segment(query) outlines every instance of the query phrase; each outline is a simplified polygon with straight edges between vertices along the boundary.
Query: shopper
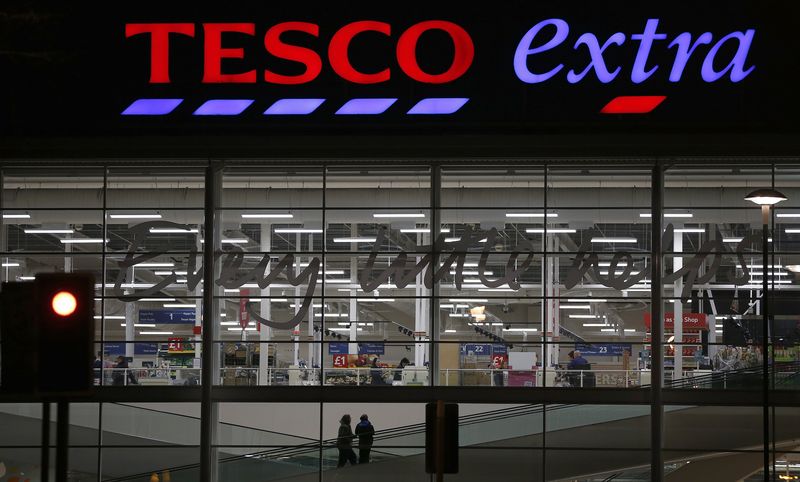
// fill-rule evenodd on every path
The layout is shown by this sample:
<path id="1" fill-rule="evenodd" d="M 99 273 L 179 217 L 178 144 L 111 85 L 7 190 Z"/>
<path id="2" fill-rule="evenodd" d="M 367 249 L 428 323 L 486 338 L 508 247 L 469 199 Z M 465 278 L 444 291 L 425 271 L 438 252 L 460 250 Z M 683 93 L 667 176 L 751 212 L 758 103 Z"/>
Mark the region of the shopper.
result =
<path id="1" fill-rule="evenodd" d="M 504 366 L 503 359 L 498 357 L 494 361 L 492 365 L 494 386 L 498 386 L 502 387 L 504 384 L 504 374 L 503 370 Z"/>
<path id="2" fill-rule="evenodd" d="M 112 377 L 112 385 L 125 385 L 125 379 L 129 366 L 125 357 L 123 356 L 118 356 L 116 364 L 114 366 L 114 371 Z"/>
<path id="3" fill-rule="evenodd" d="M 372 361 L 370 369 L 370 383 L 373 385 L 387 385 L 383 377 L 383 371 L 379 365 L 379 358 L 375 357 Z"/>
<path id="4" fill-rule="evenodd" d="M 397 368 L 394 373 L 393 380 L 396 381 L 402 381 L 402 372 L 404 368 L 410 364 L 410 360 L 408 358 L 404 357 L 405 358 L 402 358 L 397 367 Z"/>
<path id="5" fill-rule="evenodd" d="M 359 464 L 364 464 L 369 463 L 370 453 L 374 438 L 374 427 L 369 420 L 367 414 L 361 414 L 360 421 L 356 426 L 355 433 L 359 440 Z"/>
<path id="6" fill-rule="evenodd" d="M 357 462 L 355 454 L 352 447 L 352 441 L 355 436 L 350 426 L 351 418 L 349 414 L 344 414 L 340 420 L 340 424 L 338 432 L 336 444 L 339 454 L 337 467 L 344 467 L 349 460 L 351 465 L 356 465 Z"/>
<path id="7" fill-rule="evenodd" d="M 575 371 L 568 374 L 568 378 L 574 387 L 595 387 L 595 377 L 591 371 L 591 365 L 586 359 L 582 357 L 580 351 L 576 350 L 568 352 L 568 354 L 570 361 L 567 368 Z"/>

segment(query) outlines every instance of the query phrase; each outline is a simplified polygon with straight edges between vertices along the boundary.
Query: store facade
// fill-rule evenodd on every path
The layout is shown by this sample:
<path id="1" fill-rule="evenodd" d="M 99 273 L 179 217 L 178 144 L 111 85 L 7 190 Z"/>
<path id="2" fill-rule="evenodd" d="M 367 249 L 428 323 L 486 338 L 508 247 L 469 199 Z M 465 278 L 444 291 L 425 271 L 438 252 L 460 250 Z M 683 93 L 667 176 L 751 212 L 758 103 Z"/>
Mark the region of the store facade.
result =
<path id="1" fill-rule="evenodd" d="M 675 8 L 630 6 L 610 16 L 598 8 L 535 8 L 514 3 L 500 10 L 444 5 L 400 12 L 359 3 L 322 16 L 285 6 L 276 10 L 239 8 L 199 10 L 145 4 L 95 23 L 89 11 L 12 11 L 6 70 L 16 72 L 4 96 L 2 163 L 2 281 L 24 281 L 44 271 L 90 271 L 96 278 L 96 389 L 92 398 L 73 405 L 71 468 L 77 480 L 184 480 L 332 480 L 338 476 L 333 440 L 341 413 L 368 413 L 378 429 L 372 464 L 341 469 L 348 477 L 427 480 L 422 463 L 424 402 L 444 400 L 462 404 L 462 467 L 456 480 L 500 475 L 506 480 L 698 480 L 694 469 L 727 480 L 795 475 L 800 452 L 795 443 L 800 338 L 795 285 L 800 266 L 800 170 L 791 80 L 798 69 L 785 15 L 759 11 L 743 1 L 723 14 L 709 5 L 689 16 Z M 9 473 L 39 470 L 41 401 L 4 395 L 0 410 L 19 435 L 3 438 L 0 454 Z M 762 209 L 746 198 L 757 189 L 774 189 L 787 198 L 768 210 L 768 242 L 763 244 Z"/>

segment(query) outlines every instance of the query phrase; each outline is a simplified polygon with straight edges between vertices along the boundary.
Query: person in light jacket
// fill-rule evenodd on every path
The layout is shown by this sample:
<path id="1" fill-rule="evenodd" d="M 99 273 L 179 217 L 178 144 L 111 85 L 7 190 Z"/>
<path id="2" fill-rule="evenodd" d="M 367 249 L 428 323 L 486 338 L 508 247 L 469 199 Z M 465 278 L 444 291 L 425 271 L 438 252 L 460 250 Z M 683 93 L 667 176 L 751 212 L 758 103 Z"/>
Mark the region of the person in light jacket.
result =
<path id="1" fill-rule="evenodd" d="M 344 467 L 349 460 L 351 465 L 356 465 L 357 462 L 355 454 L 352 447 L 352 442 L 355 436 L 350 426 L 351 418 L 349 414 L 344 414 L 340 420 L 340 424 L 338 432 L 336 444 L 339 454 L 337 467 Z"/>

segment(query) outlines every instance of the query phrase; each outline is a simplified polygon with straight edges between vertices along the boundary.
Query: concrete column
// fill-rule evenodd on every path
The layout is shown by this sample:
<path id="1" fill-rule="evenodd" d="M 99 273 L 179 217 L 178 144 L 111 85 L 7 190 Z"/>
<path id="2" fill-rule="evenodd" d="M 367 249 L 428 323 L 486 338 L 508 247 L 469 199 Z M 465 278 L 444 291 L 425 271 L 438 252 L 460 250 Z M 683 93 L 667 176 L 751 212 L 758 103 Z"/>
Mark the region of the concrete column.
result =
<path id="1" fill-rule="evenodd" d="M 673 294 L 674 298 L 673 305 L 673 313 L 674 327 L 673 331 L 675 347 L 674 352 L 674 366 L 673 379 L 678 379 L 682 378 L 683 364 L 683 345 L 681 343 L 683 339 L 683 311 L 682 307 L 681 294 L 683 290 L 683 278 L 678 278 L 674 283 L 674 289 Z M 674 233 L 673 247 L 676 253 L 682 251 L 683 241 L 683 234 L 676 231 Z M 677 255 L 673 257 L 673 273 L 683 268 L 683 258 Z"/>
<path id="2" fill-rule="evenodd" d="M 270 344 L 265 342 L 271 340 L 272 329 L 264 325 L 261 325 L 259 335 L 260 346 L 259 351 L 259 375 L 258 377 L 259 385 L 267 385 L 271 384 L 271 378 L 269 375 L 269 366 L 268 359 Z M 271 223 L 262 223 L 260 236 L 261 244 L 260 248 L 263 254 L 269 258 L 269 253 L 271 249 Z M 271 319 L 271 304 L 269 299 L 261 298 L 259 312 L 260 316 L 266 319 Z M 270 287 L 261 290 L 260 295 L 264 297 L 270 296 Z M 267 264 L 266 273 L 270 273 L 271 257 Z"/>

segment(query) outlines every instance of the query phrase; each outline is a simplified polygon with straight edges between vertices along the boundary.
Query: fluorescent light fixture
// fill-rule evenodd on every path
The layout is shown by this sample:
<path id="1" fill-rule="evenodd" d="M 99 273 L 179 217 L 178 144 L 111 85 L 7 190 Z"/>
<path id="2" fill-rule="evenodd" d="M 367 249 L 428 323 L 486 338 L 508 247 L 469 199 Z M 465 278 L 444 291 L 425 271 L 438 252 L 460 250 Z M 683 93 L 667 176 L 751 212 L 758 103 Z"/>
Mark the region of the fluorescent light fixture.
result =
<path id="1" fill-rule="evenodd" d="M 124 315 L 105 315 L 105 319 L 110 320 L 124 320 L 126 319 Z M 93 318 L 96 319 L 101 319 L 104 317 L 101 315 L 94 315 Z"/>
<path id="2" fill-rule="evenodd" d="M 690 213 L 664 213 L 664 218 L 692 218 L 694 214 Z M 652 218 L 652 213 L 640 213 L 639 216 L 641 218 Z"/>
<path id="3" fill-rule="evenodd" d="M 374 213 L 372 217 L 378 219 L 383 218 L 423 218 L 426 216 L 422 213 Z"/>
<path id="4" fill-rule="evenodd" d="M 569 318 L 574 319 L 605 319 L 605 316 L 600 315 L 582 314 L 571 314 L 570 313 Z"/>
<path id="5" fill-rule="evenodd" d="M 611 266 L 611 262 L 598 262 L 598 266 L 601 267 L 609 267 Z M 620 262 L 616 264 L 616 267 L 627 267 L 627 263 L 625 262 Z"/>
<path id="6" fill-rule="evenodd" d="M 359 302 L 393 302 L 396 300 L 392 298 L 357 298 L 356 301 Z"/>
<path id="7" fill-rule="evenodd" d="M 587 310 L 591 309 L 591 306 L 587 304 L 588 305 L 571 305 L 561 304 L 560 303 L 559 308 L 565 310 Z"/>
<path id="8" fill-rule="evenodd" d="M 241 329 L 243 328 L 240 327 L 236 328 L 227 328 L 227 331 L 241 332 L 242 331 L 255 331 L 258 330 L 254 327 L 248 327 L 243 330 Z"/>
<path id="9" fill-rule="evenodd" d="M 677 228 L 673 230 L 675 231 L 673 232 L 680 233 L 705 233 L 705 228 Z"/>
<path id="10" fill-rule="evenodd" d="M 144 302 L 173 302 L 177 300 L 174 298 L 164 297 L 166 298 L 142 298 L 137 301 Z"/>
<path id="11" fill-rule="evenodd" d="M 508 218 L 544 218 L 546 213 L 541 212 L 536 213 L 507 213 L 504 215 Z M 547 213 L 546 216 L 548 218 L 557 218 L 559 214 L 555 213 Z"/>
<path id="12" fill-rule="evenodd" d="M 19 279 L 23 281 L 28 281 L 35 280 L 35 276 L 20 276 Z"/>
<path id="13" fill-rule="evenodd" d="M 781 218 L 800 218 L 800 213 L 778 213 L 777 212 L 776 217 Z"/>
<path id="14" fill-rule="evenodd" d="M 609 271 L 605 270 L 607 271 L 599 271 L 599 274 L 604 276 L 609 275 Z M 615 276 L 619 276 L 623 274 L 625 272 L 623 271 L 615 271 L 614 274 Z M 627 274 L 631 276 L 640 274 L 637 270 L 636 272 L 633 271 Z"/>
<path id="15" fill-rule="evenodd" d="M 348 317 L 350 316 L 346 313 L 324 313 L 325 318 Z M 313 316 L 318 317 L 319 317 L 323 316 L 323 314 L 319 313 L 317 313 Z"/>
<path id="16" fill-rule="evenodd" d="M 461 238 L 459 237 L 448 237 L 450 238 L 445 238 L 444 242 L 445 241 L 447 243 L 457 242 L 461 240 Z"/>
<path id="17" fill-rule="evenodd" d="M 539 330 L 535 328 L 510 328 L 508 329 L 504 329 L 501 331 L 508 332 L 536 332 Z"/>
<path id="18" fill-rule="evenodd" d="M 446 329 L 445 328 L 444 333 L 455 333 L 458 331 L 454 329 Z"/>
<path id="19" fill-rule="evenodd" d="M 239 322 L 235 321 L 224 321 L 220 322 L 221 327 L 222 326 L 235 326 L 239 325 Z"/>
<path id="20" fill-rule="evenodd" d="M 452 304 L 441 304 L 439 305 L 440 309 L 450 309 L 454 308 L 454 305 Z"/>
<path id="21" fill-rule="evenodd" d="M 324 231 L 322 229 L 306 228 L 277 228 L 273 230 L 275 233 L 284 234 L 320 234 Z"/>
<path id="22" fill-rule="evenodd" d="M 170 262 L 151 262 L 149 263 L 141 263 L 137 264 L 134 266 L 135 268 L 144 267 L 174 267 L 174 263 Z"/>
<path id="23" fill-rule="evenodd" d="M 249 240 L 245 238 L 232 238 L 228 239 L 224 239 L 220 240 L 221 244 L 244 244 L 248 243 Z"/>
<path id="24" fill-rule="evenodd" d="M 478 291 L 481 292 L 515 292 L 519 290 L 517 290 L 509 288 L 479 288 Z"/>
<path id="25" fill-rule="evenodd" d="M 61 244 L 101 244 L 109 242 L 108 238 L 105 240 L 97 238 L 72 238 L 68 239 L 60 239 Z"/>
<path id="26" fill-rule="evenodd" d="M 174 331 L 140 331 L 139 334 L 142 335 L 172 335 Z"/>
<path id="27" fill-rule="evenodd" d="M 167 303 L 163 304 L 163 307 L 168 308 L 197 308 L 197 304 L 192 304 L 172 303 Z"/>
<path id="28" fill-rule="evenodd" d="M 292 219 L 294 216 L 290 213 L 245 213 L 240 216 L 244 219 Z"/>
<path id="29" fill-rule="evenodd" d="M 595 303 L 607 302 L 607 299 L 581 298 L 574 298 L 566 300 L 571 303 L 588 303 L 597 302 Z M 571 305 L 566 305 L 569 306 Z"/>
<path id="30" fill-rule="evenodd" d="M 335 328 L 325 328 L 331 331 L 336 331 L 347 332 L 351 330 L 351 328 L 339 328 L 333 327 Z M 363 328 L 356 328 L 357 331 L 363 331 Z"/>
<path id="31" fill-rule="evenodd" d="M 301 304 L 297 304 L 294 303 L 290 304 L 290 307 L 295 308 L 300 307 L 303 305 Z M 323 305 L 321 304 L 312 304 L 312 307 L 315 308 L 322 308 Z"/>
<path id="32" fill-rule="evenodd" d="M 349 284 L 353 282 L 349 279 L 326 279 L 323 281 L 327 284 Z"/>
<path id="33" fill-rule="evenodd" d="M 227 314 L 226 313 L 222 313 L 218 316 L 223 317 L 227 317 Z"/>
<path id="34" fill-rule="evenodd" d="M 447 317 L 456 318 L 460 318 L 467 317 L 471 316 L 469 314 L 461 313 L 451 313 L 447 315 L 449 316 Z"/>
<path id="35" fill-rule="evenodd" d="M 770 271 L 769 274 L 771 276 L 788 276 L 788 273 L 780 271 Z M 751 270 L 750 275 L 753 276 L 761 276 L 763 275 L 763 271 L 756 272 Z"/>
<path id="36" fill-rule="evenodd" d="M 401 234 L 402 233 L 421 233 L 425 234 L 430 233 L 430 229 L 428 228 L 408 228 L 406 229 L 400 229 Z M 440 231 L 442 233 L 449 233 L 451 229 L 447 228 L 441 228 Z"/>
<path id="37" fill-rule="evenodd" d="M 163 215 L 154 213 L 152 214 L 109 214 L 110 219 L 161 219 Z"/>
<path id="38" fill-rule="evenodd" d="M 30 219 L 31 216 L 29 214 L 25 214 L 21 213 L 15 214 L 12 213 L 2 214 L 3 219 Z"/>
<path id="39" fill-rule="evenodd" d="M 133 325 L 134 327 L 149 328 L 155 328 L 156 326 L 156 324 L 144 323 L 134 323 Z M 126 326 L 126 324 L 122 324 L 121 326 Z"/>
<path id="40" fill-rule="evenodd" d="M 149 233 L 163 233 L 167 234 L 176 233 L 199 233 L 198 229 L 194 228 L 188 228 L 184 229 L 178 228 L 156 228 L 154 227 L 149 229 Z"/>
<path id="41" fill-rule="evenodd" d="M 609 326 L 608 323 L 583 323 L 582 326 L 585 327 L 607 327 Z"/>
<path id="42" fill-rule="evenodd" d="M 449 302 L 453 302 L 472 303 L 488 303 L 488 299 L 448 299 Z"/>
<path id="43" fill-rule="evenodd" d="M 477 276 L 480 274 L 479 273 L 476 269 L 475 271 L 469 270 L 464 270 L 466 271 L 462 271 L 462 275 L 467 276 Z M 489 276 L 493 275 L 493 271 L 485 271 L 484 274 Z M 454 271 L 450 271 L 450 275 L 454 275 L 458 272 Z"/>
<path id="44" fill-rule="evenodd" d="M 615 332 L 618 330 L 611 328 L 602 328 L 601 327 L 600 332 Z"/>
<path id="45" fill-rule="evenodd" d="M 30 229 L 24 229 L 24 233 L 29 234 L 73 234 L 75 229 L 57 229 L 35 228 Z"/>
<path id="46" fill-rule="evenodd" d="M 335 243 L 372 243 L 376 242 L 377 237 L 344 237 L 342 238 L 334 238 L 333 241 Z"/>
<path id="47" fill-rule="evenodd" d="M 637 239 L 630 237 L 596 237 L 591 239 L 591 243 L 637 243 Z"/>
<path id="48" fill-rule="evenodd" d="M 577 233 L 576 229 L 568 228 L 547 228 L 547 233 L 551 233 L 555 234 L 560 233 Z M 545 228 L 526 228 L 525 231 L 527 233 L 534 233 L 538 234 L 541 233 L 545 233 Z"/>
<path id="49" fill-rule="evenodd" d="M 15 262 L 4 262 L 3 264 L 2 262 L 2 267 L 19 267 L 20 265 L 19 263 Z"/>
<path id="50" fill-rule="evenodd" d="M 630 328 L 632 329 L 625 329 L 622 331 L 627 332 L 634 332 L 637 330 Z"/>
<path id="51" fill-rule="evenodd" d="M 173 274 L 177 275 L 181 275 L 185 276 L 189 273 L 186 271 L 155 271 L 154 274 L 158 276 L 169 276 Z"/>
<path id="52" fill-rule="evenodd" d="M 785 228 L 785 233 L 790 234 L 795 234 L 800 233 L 800 229 L 796 228 L 787 228 L 786 230 Z"/>
<path id="53" fill-rule="evenodd" d="M 763 265 L 758 264 L 758 265 L 753 264 L 755 265 L 746 265 L 747 268 L 754 269 L 763 269 Z M 784 266 L 779 264 L 777 265 L 767 265 L 769 270 L 770 269 L 780 269 L 784 267 Z"/>
<path id="54" fill-rule="evenodd" d="M 728 243 L 738 243 L 742 241 L 743 239 L 744 238 L 728 237 L 724 237 L 723 240 L 723 242 Z"/>

